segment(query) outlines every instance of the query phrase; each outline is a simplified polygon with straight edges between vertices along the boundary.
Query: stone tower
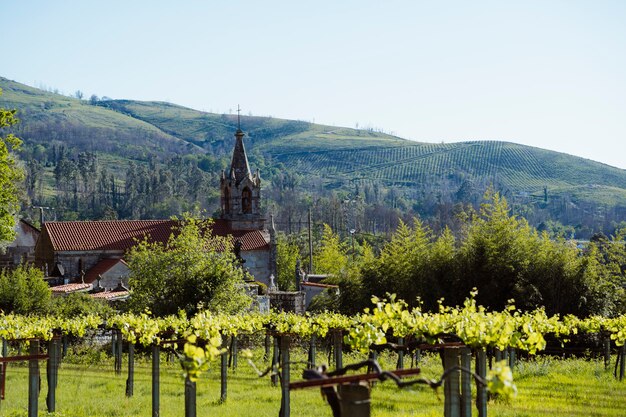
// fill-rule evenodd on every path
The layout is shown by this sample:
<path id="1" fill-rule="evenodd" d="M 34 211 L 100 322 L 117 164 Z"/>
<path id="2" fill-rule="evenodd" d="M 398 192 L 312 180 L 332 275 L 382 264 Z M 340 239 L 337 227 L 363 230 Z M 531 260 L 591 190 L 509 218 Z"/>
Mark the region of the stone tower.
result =
<path id="1" fill-rule="evenodd" d="M 265 222 L 261 215 L 261 180 L 258 169 L 253 176 L 251 173 L 243 141 L 244 133 L 239 127 L 235 134 L 236 140 L 229 172 L 223 171 L 220 184 L 221 194 L 221 218 L 228 221 L 232 229 L 239 230 L 262 230 Z"/>

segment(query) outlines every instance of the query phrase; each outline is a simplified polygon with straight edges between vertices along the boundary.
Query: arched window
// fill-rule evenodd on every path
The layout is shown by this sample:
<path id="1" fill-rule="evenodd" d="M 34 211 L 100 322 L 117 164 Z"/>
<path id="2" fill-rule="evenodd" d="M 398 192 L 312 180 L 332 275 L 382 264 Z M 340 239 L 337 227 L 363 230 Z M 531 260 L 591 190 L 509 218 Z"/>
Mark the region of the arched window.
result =
<path id="1" fill-rule="evenodd" d="M 252 213 L 252 195 L 251 190 L 247 187 L 245 187 L 242 191 L 242 212 L 246 214 L 251 213 Z"/>
<path id="2" fill-rule="evenodd" d="M 223 198 L 223 210 L 224 214 L 229 214 L 230 212 L 230 193 L 228 188 L 226 188 L 224 189 Z"/>

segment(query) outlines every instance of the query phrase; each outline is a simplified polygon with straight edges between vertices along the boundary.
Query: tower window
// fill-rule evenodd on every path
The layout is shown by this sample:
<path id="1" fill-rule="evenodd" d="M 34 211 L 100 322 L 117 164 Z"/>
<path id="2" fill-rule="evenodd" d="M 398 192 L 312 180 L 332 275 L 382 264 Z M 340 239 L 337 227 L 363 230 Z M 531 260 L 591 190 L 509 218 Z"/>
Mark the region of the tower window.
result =
<path id="1" fill-rule="evenodd" d="M 251 190 L 247 187 L 245 187 L 242 191 L 242 212 L 246 214 L 251 213 L 252 213 L 252 195 Z"/>

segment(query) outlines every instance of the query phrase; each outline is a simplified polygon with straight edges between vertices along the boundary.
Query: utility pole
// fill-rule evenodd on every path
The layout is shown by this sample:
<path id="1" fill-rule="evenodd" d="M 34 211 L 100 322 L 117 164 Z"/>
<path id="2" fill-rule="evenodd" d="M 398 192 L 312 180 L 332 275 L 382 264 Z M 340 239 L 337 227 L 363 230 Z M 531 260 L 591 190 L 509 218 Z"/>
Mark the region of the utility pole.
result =
<path id="1" fill-rule="evenodd" d="M 309 274 L 313 274 L 313 254 L 312 233 L 312 215 L 311 208 L 309 208 L 308 213 L 308 227 L 309 249 Z"/>

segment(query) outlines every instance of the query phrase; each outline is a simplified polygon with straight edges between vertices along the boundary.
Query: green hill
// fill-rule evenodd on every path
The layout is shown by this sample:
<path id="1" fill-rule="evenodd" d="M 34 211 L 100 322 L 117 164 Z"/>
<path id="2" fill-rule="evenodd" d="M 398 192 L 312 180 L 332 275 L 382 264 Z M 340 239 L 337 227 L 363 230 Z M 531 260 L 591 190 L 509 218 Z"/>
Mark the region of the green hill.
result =
<path id="1" fill-rule="evenodd" d="M 419 143 L 373 131 L 319 125 L 306 122 L 266 117 L 241 116 L 241 127 L 246 133 L 246 144 L 252 164 L 263 169 L 264 178 L 271 180 L 273 175 L 285 172 L 319 180 L 327 189 L 349 189 L 356 184 L 376 184 L 408 191 L 413 198 L 426 188 L 445 187 L 455 193 L 464 182 L 483 185 L 494 184 L 510 196 L 534 198 L 543 194 L 545 187 L 551 196 L 567 196 L 576 202 L 626 207 L 626 171 L 589 160 L 565 154 L 502 141 L 473 141 L 454 143 Z M 102 100 L 95 102 L 68 97 L 34 88 L 0 77 L 0 106 L 17 109 L 22 122 L 16 133 L 30 146 L 40 145 L 46 149 L 53 144 L 63 144 L 73 150 L 98 152 L 100 160 L 110 165 L 119 180 L 124 181 L 124 168 L 132 161 L 148 161 L 151 156 L 166 157 L 190 155 L 208 155 L 225 163 L 232 149 L 233 134 L 237 126 L 237 115 L 207 113 L 164 102 L 144 102 L 128 100 Z"/>

